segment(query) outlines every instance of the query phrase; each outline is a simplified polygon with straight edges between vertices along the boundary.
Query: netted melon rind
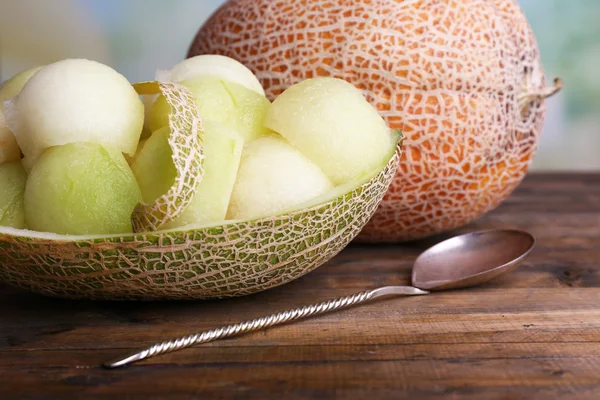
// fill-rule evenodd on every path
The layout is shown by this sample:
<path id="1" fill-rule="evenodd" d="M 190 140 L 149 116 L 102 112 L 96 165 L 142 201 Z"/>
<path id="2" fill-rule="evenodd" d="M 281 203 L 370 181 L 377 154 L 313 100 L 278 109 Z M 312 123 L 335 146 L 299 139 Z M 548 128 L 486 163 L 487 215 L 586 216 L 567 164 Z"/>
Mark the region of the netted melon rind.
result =
<path id="1" fill-rule="evenodd" d="M 383 170 L 369 181 L 337 199 L 310 208 L 280 216 L 188 231 L 138 234 L 125 237 L 66 241 L 34 238 L 12 233 L 0 226 L 0 281 L 45 295 L 68 298 L 157 300 L 162 299 L 202 299 L 241 296 L 265 290 L 291 281 L 313 270 L 333 257 L 355 237 L 375 212 L 397 170 L 400 149 Z"/>
<path id="2" fill-rule="evenodd" d="M 363 242 L 400 242 L 426 237 L 462 226 L 487 213 L 503 202 L 520 183 L 527 172 L 535 153 L 545 115 L 545 102 L 532 96 L 546 91 L 544 73 L 535 36 L 516 0 L 460 0 L 456 1 L 360 0 L 231 0 L 226 2 L 203 24 L 189 48 L 188 55 L 218 54 L 235 58 L 252 70 L 262 83 L 268 98 L 273 99 L 293 84 L 318 76 L 330 76 L 344 79 L 362 89 L 370 102 L 377 107 L 389 126 L 403 131 L 407 135 L 406 150 L 397 175 L 379 209 L 357 239 Z"/>
<path id="3" fill-rule="evenodd" d="M 167 193 L 155 200 L 153 204 L 139 203 L 132 214 L 132 223 L 134 232 L 146 232 L 157 231 L 165 224 L 172 221 L 184 211 L 191 202 L 197 191 L 204 173 L 203 168 L 203 125 L 197 109 L 194 96 L 188 89 L 181 85 L 173 83 L 153 82 L 144 82 L 133 85 L 137 92 L 144 95 L 163 94 L 171 109 L 169 116 L 169 124 L 171 132 L 168 142 L 172 150 L 172 157 L 177 173 L 174 184 Z"/>

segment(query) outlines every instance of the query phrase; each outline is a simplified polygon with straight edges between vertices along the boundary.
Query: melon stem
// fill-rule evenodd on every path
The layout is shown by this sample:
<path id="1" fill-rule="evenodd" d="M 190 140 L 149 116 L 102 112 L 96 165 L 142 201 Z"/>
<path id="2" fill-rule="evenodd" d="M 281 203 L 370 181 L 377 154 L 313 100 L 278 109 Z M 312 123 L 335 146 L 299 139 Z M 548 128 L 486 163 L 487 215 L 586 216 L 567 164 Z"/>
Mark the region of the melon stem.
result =
<path id="1" fill-rule="evenodd" d="M 525 100 L 529 101 L 533 101 L 535 100 L 540 101 L 548 98 L 556 94 L 562 89 L 564 85 L 564 81 L 559 77 L 554 78 L 554 85 L 549 87 L 543 88 L 528 88 L 531 89 L 522 95 L 521 101 Z"/>
<path id="2" fill-rule="evenodd" d="M 554 80 L 554 86 L 545 88 L 540 91 L 538 95 L 539 100 L 540 99 L 546 99 L 554 95 L 560 91 L 563 87 L 564 86 L 564 82 L 560 77 L 556 77 Z"/>
<path id="3" fill-rule="evenodd" d="M 529 87 L 522 95 L 519 100 L 519 104 L 521 105 L 522 114 L 526 115 L 528 113 L 530 105 L 534 102 L 538 102 L 551 97 L 556 94 L 562 89 L 564 85 L 564 81 L 559 77 L 554 78 L 554 85 L 549 87 L 541 88 Z"/>

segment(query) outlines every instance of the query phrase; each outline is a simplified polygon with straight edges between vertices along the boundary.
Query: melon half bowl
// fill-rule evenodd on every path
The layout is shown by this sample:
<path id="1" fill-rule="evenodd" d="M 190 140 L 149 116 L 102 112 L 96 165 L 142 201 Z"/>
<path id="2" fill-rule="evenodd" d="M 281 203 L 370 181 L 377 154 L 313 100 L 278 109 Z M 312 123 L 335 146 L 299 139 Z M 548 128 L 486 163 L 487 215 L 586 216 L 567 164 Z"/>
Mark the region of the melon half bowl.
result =
<path id="1" fill-rule="evenodd" d="M 163 231 L 153 229 L 183 210 L 190 201 L 202 173 L 195 174 L 188 171 L 202 171 L 202 122 L 194 105 L 191 94 L 184 86 L 173 83 L 149 82 L 134 85 L 139 94 L 146 95 L 163 94 L 173 110 L 169 116 L 169 123 L 172 133 L 169 140 L 178 174 L 172 189 L 153 204 L 139 204 L 132 216 L 134 231 L 139 233 L 111 236 L 69 236 L 0 227 L 0 281 L 44 295 L 67 298 L 121 300 L 200 299 L 233 297 L 259 292 L 291 281 L 317 268 L 341 251 L 360 231 L 374 214 L 397 171 L 402 145 L 395 146 L 379 167 L 346 184 L 339 185 L 326 195 L 275 216 L 243 221 L 226 221 L 214 226 L 191 226 Z"/>

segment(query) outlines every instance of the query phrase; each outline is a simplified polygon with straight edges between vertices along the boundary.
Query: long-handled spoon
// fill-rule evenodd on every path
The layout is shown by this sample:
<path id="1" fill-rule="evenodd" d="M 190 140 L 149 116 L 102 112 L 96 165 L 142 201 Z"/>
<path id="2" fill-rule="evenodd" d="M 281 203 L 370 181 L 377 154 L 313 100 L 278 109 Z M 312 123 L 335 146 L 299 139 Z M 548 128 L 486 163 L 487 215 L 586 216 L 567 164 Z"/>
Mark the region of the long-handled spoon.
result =
<path id="1" fill-rule="evenodd" d="M 414 263 L 412 274 L 412 286 L 390 286 L 362 292 L 356 294 L 255 319 L 159 343 L 121 358 L 105 363 L 105 368 L 115 368 L 158 355 L 182 349 L 187 347 L 241 334 L 288 322 L 345 308 L 385 296 L 396 295 L 423 295 L 436 291 L 463 288 L 477 285 L 509 272 L 518 266 L 534 246 L 535 240 L 531 233 L 515 230 L 491 230 L 470 233 L 452 238 L 435 245 L 420 255 Z"/>

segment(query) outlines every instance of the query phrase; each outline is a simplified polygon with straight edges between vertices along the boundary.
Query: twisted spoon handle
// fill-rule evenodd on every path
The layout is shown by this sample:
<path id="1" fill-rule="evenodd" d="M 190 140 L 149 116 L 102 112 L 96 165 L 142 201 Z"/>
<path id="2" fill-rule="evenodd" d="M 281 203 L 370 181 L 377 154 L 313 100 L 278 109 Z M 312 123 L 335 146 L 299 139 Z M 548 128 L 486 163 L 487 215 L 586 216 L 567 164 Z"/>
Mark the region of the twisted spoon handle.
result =
<path id="1" fill-rule="evenodd" d="M 196 344 L 200 344 L 253 331 L 288 322 L 345 308 L 372 300 L 380 297 L 392 295 L 422 295 L 430 293 L 411 286 L 395 286 L 391 287 L 384 287 L 320 303 L 278 313 L 263 317 L 199 333 L 194 334 L 168 341 L 161 342 L 122 358 L 104 363 L 105 368 L 115 368 L 158 355 L 183 349 Z"/>

